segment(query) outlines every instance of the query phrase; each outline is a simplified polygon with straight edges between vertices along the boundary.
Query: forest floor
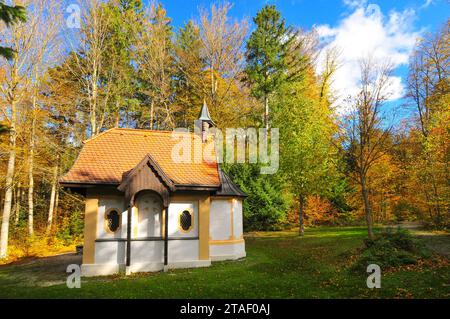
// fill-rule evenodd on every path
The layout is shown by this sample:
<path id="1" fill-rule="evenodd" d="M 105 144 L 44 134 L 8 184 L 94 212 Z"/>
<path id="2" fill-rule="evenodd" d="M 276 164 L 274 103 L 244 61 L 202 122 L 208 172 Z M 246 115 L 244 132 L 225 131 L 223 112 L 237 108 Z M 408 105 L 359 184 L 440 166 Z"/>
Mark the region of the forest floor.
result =
<path id="1" fill-rule="evenodd" d="M 435 252 L 432 260 L 392 270 L 382 271 L 381 289 L 368 289 L 366 286 L 367 272 L 357 273 L 349 268 L 358 248 L 362 247 L 366 232 L 365 227 L 320 227 L 307 229 L 304 237 L 298 237 L 297 231 L 265 232 L 254 232 L 246 234 L 247 257 L 237 261 L 215 262 L 210 268 L 184 269 L 172 270 L 168 272 L 134 274 L 127 277 L 122 275 L 91 278 L 82 278 L 80 289 L 68 289 L 65 283 L 68 274 L 64 271 L 68 264 L 79 264 L 81 260 L 80 255 L 68 254 L 58 256 L 23 260 L 12 264 L 0 266 L 0 298 L 450 298 L 450 234 L 442 232 L 432 232 L 415 229 L 410 230 Z"/>

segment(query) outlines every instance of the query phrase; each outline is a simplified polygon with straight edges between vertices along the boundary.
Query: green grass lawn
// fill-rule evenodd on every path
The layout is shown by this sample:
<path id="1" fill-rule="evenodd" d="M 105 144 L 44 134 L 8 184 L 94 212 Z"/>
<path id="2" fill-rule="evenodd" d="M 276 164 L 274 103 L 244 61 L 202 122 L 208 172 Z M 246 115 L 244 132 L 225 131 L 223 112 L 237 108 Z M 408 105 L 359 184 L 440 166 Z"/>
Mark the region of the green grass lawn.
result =
<path id="1" fill-rule="evenodd" d="M 0 267 L 0 297 L 5 298 L 23 297 L 28 298 L 450 298 L 450 266 L 448 256 L 427 264 L 410 267 L 395 271 L 382 272 L 381 289 L 370 290 L 366 286 L 367 273 L 356 273 L 347 269 L 351 262 L 355 249 L 362 246 L 362 241 L 367 234 L 364 227 L 324 227 L 307 230 L 305 235 L 302 239 L 294 232 L 269 232 L 251 233 L 246 236 L 247 258 L 237 261 L 217 262 L 208 268 L 174 270 L 166 273 L 135 274 L 129 277 L 117 276 L 90 278 L 83 278 L 81 289 L 68 289 L 65 284 L 66 275 L 64 270 L 69 261 L 61 262 L 44 260 Z M 450 251 L 450 236 L 444 234 L 432 236 L 428 233 L 421 239 L 427 243 L 439 242 L 439 251 Z"/>

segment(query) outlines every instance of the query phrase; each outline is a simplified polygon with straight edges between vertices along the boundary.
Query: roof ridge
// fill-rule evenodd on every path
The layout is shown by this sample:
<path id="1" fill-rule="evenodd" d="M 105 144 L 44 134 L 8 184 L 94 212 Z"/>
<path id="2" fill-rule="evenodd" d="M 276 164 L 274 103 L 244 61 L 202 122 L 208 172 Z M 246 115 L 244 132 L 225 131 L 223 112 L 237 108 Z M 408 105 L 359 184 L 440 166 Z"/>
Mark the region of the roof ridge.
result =
<path id="1" fill-rule="evenodd" d="M 162 130 L 144 129 L 126 128 L 113 128 L 116 130 L 128 131 L 137 132 L 144 132 L 161 133 L 172 133 L 175 131 L 167 130 Z"/>
<path id="2" fill-rule="evenodd" d="M 155 134 L 171 134 L 175 132 L 175 133 L 180 134 L 180 133 L 185 134 L 192 134 L 194 133 L 189 131 L 185 132 L 181 132 L 165 130 L 159 130 L 143 129 L 123 128 L 118 128 L 114 127 L 106 130 L 90 138 L 83 141 L 82 143 L 85 144 L 107 133 L 109 133 L 115 131 L 126 131 L 139 134 L 139 133 L 143 133 L 145 132 Z"/>

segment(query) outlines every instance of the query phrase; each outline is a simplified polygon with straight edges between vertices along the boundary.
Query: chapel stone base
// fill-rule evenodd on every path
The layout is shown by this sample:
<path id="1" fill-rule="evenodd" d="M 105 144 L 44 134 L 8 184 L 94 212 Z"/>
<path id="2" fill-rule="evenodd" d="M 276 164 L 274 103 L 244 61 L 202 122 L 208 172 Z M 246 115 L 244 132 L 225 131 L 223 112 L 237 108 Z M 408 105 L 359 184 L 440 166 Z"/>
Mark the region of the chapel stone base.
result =
<path id="1" fill-rule="evenodd" d="M 197 260 L 193 261 L 181 261 L 177 262 L 169 263 L 166 268 L 162 262 L 144 263 L 138 263 L 132 264 L 128 267 L 123 264 L 83 264 L 81 267 L 81 272 L 83 277 L 102 276 L 118 274 L 122 274 L 129 275 L 133 273 L 145 272 L 149 272 L 166 271 L 170 269 L 185 268 L 190 268 L 207 267 L 211 265 L 211 260 Z"/>

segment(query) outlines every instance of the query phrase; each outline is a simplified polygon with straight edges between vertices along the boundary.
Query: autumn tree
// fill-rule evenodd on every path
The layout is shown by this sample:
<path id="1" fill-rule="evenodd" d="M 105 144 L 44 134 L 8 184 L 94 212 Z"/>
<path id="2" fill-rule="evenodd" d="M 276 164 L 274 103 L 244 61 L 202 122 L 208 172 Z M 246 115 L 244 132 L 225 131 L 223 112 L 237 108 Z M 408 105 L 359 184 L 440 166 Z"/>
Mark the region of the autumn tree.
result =
<path id="1" fill-rule="evenodd" d="M 72 48 L 72 54 L 70 54 L 71 62 L 65 65 L 73 76 L 80 81 L 82 104 L 89 119 L 89 125 L 88 136 L 94 136 L 99 133 L 103 126 L 106 112 L 105 107 L 106 103 L 102 103 L 102 98 L 106 100 L 109 96 L 108 88 L 102 78 L 105 74 L 106 59 L 108 32 L 111 21 L 111 17 L 99 0 L 90 0 L 85 2 L 81 12 L 81 29 L 76 33 L 77 37 L 76 42 L 70 44 Z M 112 74 L 107 75 L 112 76 Z"/>
<path id="2" fill-rule="evenodd" d="M 224 108 L 230 108 L 227 104 L 233 94 L 233 88 L 237 88 L 237 81 L 243 69 L 244 56 L 243 49 L 246 34 L 248 27 L 246 20 L 232 20 L 229 15 L 232 5 L 226 2 L 217 6 L 212 4 L 209 11 L 205 9 L 201 10 L 198 25 L 201 43 L 200 51 L 201 57 L 205 64 L 207 69 L 207 83 L 205 93 L 210 111 L 214 114 Z"/>
<path id="3" fill-rule="evenodd" d="M 392 67 L 390 63 L 378 63 L 369 57 L 360 61 L 360 83 L 359 92 L 349 100 L 351 110 L 346 119 L 341 129 L 343 146 L 345 148 L 348 164 L 356 180 L 360 186 L 363 202 L 369 238 L 373 239 L 374 235 L 373 230 L 373 219 L 372 208 L 369 197 L 368 173 L 384 153 L 384 145 L 391 129 L 383 123 L 382 108 L 384 104 L 388 99 L 390 94 L 389 90 Z"/>
<path id="4" fill-rule="evenodd" d="M 45 98 L 41 90 L 46 81 L 46 70 L 55 63 L 56 51 L 60 49 L 60 42 L 58 38 L 62 23 L 61 6 L 55 1 L 36 1 L 34 5 L 34 10 L 33 14 L 41 19 L 35 26 L 36 34 L 32 41 L 35 49 L 33 55 L 33 66 L 31 71 L 32 83 L 31 98 L 29 110 L 30 123 L 28 135 L 29 142 L 28 151 L 28 225 L 30 236 L 34 232 L 33 228 L 34 206 L 34 175 L 35 161 L 36 143 L 37 136 L 42 136 L 42 129 L 48 116 L 43 105 Z M 55 194 L 53 193 L 50 200 L 50 215 L 53 209 L 51 204 L 54 200 Z M 44 21 L 44 17 L 50 14 L 53 18 L 49 21 Z M 57 181 L 53 180 L 53 188 L 56 188 Z M 54 168 L 57 169 L 57 163 Z"/>
<path id="5" fill-rule="evenodd" d="M 175 72 L 172 37 L 173 33 L 170 21 L 162 4 L 153 3 L 150 8 L 146 13 L 142 21 L 142 29 L 137 39 L 136 60 L 139 72 L 139 77 L 143 83 L 143 92 L 148 98 L 149 105 L 145 105 L 149 110 L 150 115 L 147 123 L 141 123 L 142 126 L 153 128 L 175 128 L 174 112 L 172 100 L 173 88 L 173 80 Z"/>
<path id="6" fill-rule="evenodd" d="M 56 2 L 49 0 L 31 0 L 23 4 L 27 6 L 29 13 L 28 21 L 15 24 L 2 31 L 2 41 L 11 45 L 15 51 L 11 60 L 1 64 L 2 72 L 1 89 L 3 105 L 2 110 L 4 118 L 8 122 L 9 130 L 9 157 L 6 175 L 5 197 L 2 220 L 0 258 L 6 257 L 8 242 L 9 223 L 11 212 L 13 190 L 19 179 L 14 180 L 17 154 L 22 158 L 26 146 L 17 144 L 18 135 L 22 138 L 31 137 L 28 152 L 28 165 L 33 164 L 33 147 L 32 140 L 34 135 L 27 131 L 27 118 L 31 118 L 31 129 L 36 125 L 32 123 L 36 118 L 38 88 L 43 71 L 45 62 L 49 57 L 49 48 L 54 45 L 52 41 L 57 31 L 54 27 L 56 19 L 49 23 L 46 18 L 46 14 L 57 8 Z M 31 192 L 33 192 L 33 172 L 32 167 L 28 174 Z M 29 218 L 29 232 L 33 233 L 33 214 Z M 32 196 L 29 196 L 29 205 L 32 213 Z M 24 161 L 19 161 L 20 165 L 24 165 Z"/>
<path id="7" fill-rule="evenodd" d="M 26 91 L 31 81 L 30 73 L 32 66 L 30 62 L 29 55 L 32 49 L 32 40 L 33 32 L 27 31 L 27 26 L 24 21 L 18 22 L 8 27 L 3 24 L 2 37 L 2 42 L 7 44 L 14 49 L 11 59 L 7 61 L 1 61 L 2 76 L 1 83 L 2 113 L 3 117 L 7 122 L 9 129 L 8 162 L 6 174 L 5 189 L 5 196 L 3 208 L 2 223 L 0 238 L 0 258 L 5 258 L 7 254 L 9 230 L 9 224 L 13 197 L 14 179 L 16 165 L 17 147 L 17 141 L 19 126 L 20 115 L 19 110 L 20 104 L 26 95 Z M 28 20 L 28 26 L 34 24 Z"/>
<path id="8" fill-rule="evenodd" d="M 449 142 L 448 124 L 449 116 L 450 84 L 449 80 L 450 74 L 449 60 L 450 56 L 449 44 L 450 19 L 437 33 L 420 39 L 410 59 L 410 69 L 408 79 L 408 89 L 407 96 L 410 102 L 408 106 L 413 106 L 417 124 L 421 136 L 419 140 L 421 151 L 415 163 L 416 168 L 415 175 L 423 184 L 422 192 L 433 216 L 434 222 L 438 225 L 442 224 L 443 217 L 450 204 L 450 195 L 447 181 L 450 177 L 448 167 L 449 160 L 448 156 Z"/>
<path id="9" fill-rule="evenodd" d="M 176 36 L 175 47 L 175 56 L 176 78 L 175 84 L 176 96 L 176 103 L 178 104 L 180 114 L 177 116 L 179 124 L 188 127 L 197 118 L 199 109 L 197 108 L 202 104 L 202 100 L 207 94 L 206 90 L 208 81 L 204 71 L 207 65 L 201 55 L 201 40 L 199 27 L 191 20 L 179 30 Z"/>
<path id="10" fill-rule="evenodd" d="M 307 198 L 314 195 L 325 196 L 335 181 L 337 176 L 337 155 L 331 139 L 336 130 L 331 118 L 332 114 L 327 104 L 320 101 L 319 86 L 310 67 L 309 72 L 304 74 L 303 80 L 283 85 L 278 94 L 274 98 L 274 123 L 280 130 L 280 170 L 299 206 L 299 235 L 304 235 L 304 218 Z"/>

